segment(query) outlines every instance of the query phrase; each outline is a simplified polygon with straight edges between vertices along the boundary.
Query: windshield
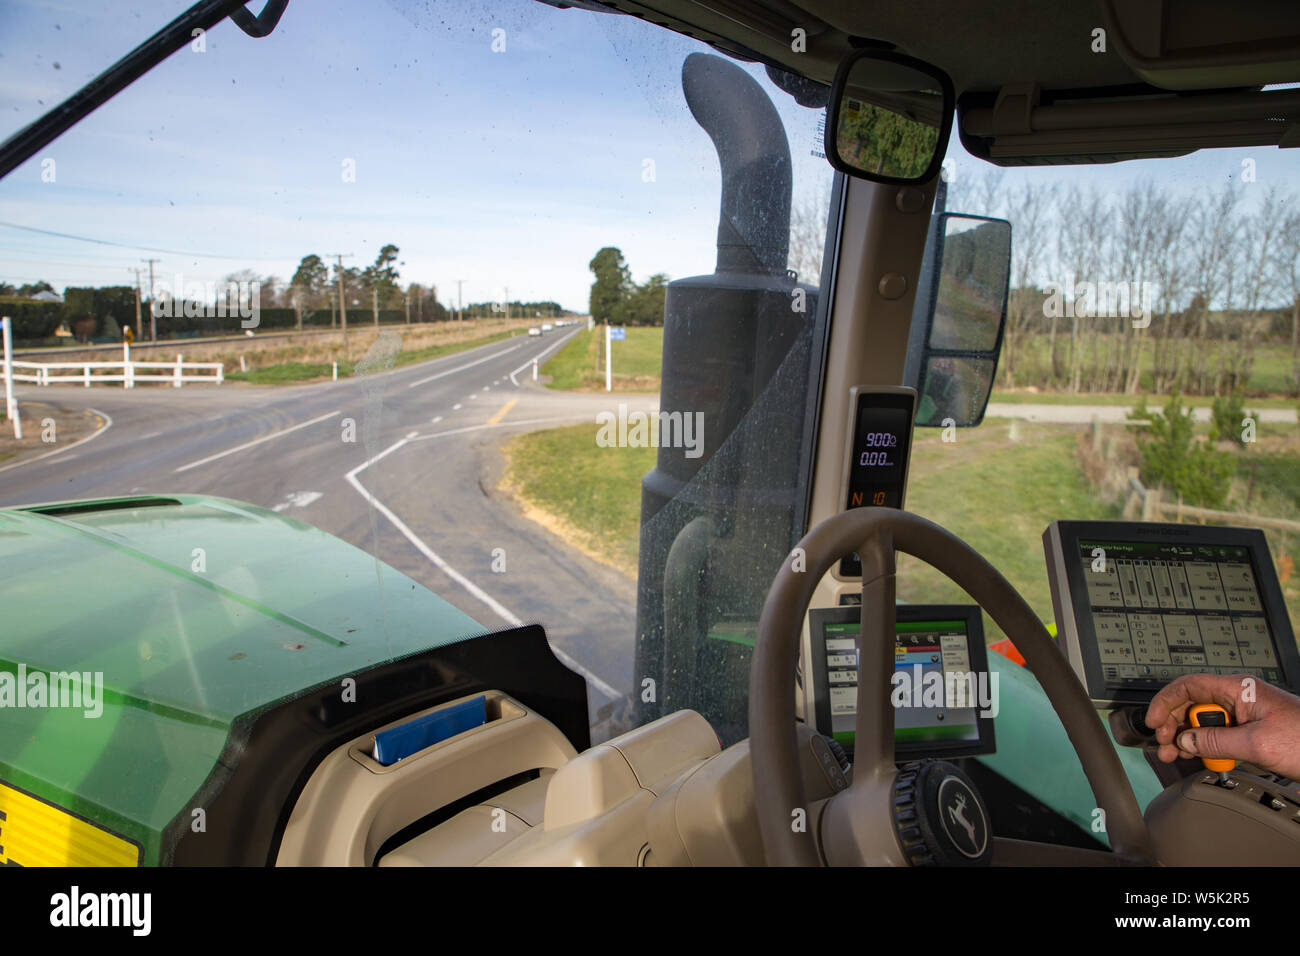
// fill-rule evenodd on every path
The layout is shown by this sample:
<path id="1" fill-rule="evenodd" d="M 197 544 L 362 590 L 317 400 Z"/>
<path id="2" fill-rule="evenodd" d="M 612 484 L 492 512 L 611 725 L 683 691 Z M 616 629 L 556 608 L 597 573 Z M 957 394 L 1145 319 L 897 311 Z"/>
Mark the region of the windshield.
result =
<path id="1" fill-rule="evenodd" d="M 333 534 L 423 586 L 460 613 L 429 617 L 417 643 L 429 646 L 467 636 L 462 614 L 485 630 L 540 621 L 559 657 L 587 678 L 593 737 L 600 740 L 671 707 L 696 705 L 729 741 L 744 735 L 748 656 L 764 592 L 782 557 L 802 533 L 819 345 L 820 276 L 834 177 L 819 148 L 822 105 L 802 106 L 766 70 L 636 19 L 521 1 L 482 6 L 404 2 L 291 4 L 271 36 L 253 40 L 228 21 L 201 35 L 0 182 L 0 302 L 12 325 L 24 437 L 2 439 L 0 506 L 136 495 L 187 495 L 179 505 L 117 510 L 110 525 L 149 560 L 285 615 L 381 661 L 409 650 L 412 605 L 385 571 L 346 584 L 365 614 L 312 613 L 331 604 L 268 572 L 283 532 L 248 521 L 238 541 L 202 530 L 203 495 L 267 508 L 265 521 L 303 522 Z M 2 13 L 4 29 L 31 41 L 0 59 L 6 135 L 30 122 L 186 7 L 182 2 L 136 14 L 90 7 L 72 19 L 45 4 L 16 4 Z M 136 562 L 97 553 L 77 575 L 136 576 Z M 129 639 L 151 644 L 116 604 L 102 614 Z M 202 701 L 209 670 L 181 674 Z M 185 608 L 169 609 L 152 628 L 187 620 Z M 332 544 L 310 540 L 323 568 Z M 322 679 L 316 665 L 299 669 L 304 684 Z M 340 587 L 321 572 L 318 591 Z"/>

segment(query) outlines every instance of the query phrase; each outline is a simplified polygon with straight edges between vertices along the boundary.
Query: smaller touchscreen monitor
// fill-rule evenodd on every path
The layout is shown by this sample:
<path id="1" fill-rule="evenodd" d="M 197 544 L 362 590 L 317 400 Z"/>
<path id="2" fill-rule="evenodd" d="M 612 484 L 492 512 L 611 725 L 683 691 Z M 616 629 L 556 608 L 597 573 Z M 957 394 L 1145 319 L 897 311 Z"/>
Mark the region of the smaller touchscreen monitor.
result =
<path id="1" fill-rule="evenodd" d="M 996 709 L 987 696 L 995 689 L 990 682 L 980 608 L 974 605 L 898 605 L 896 609 L 895 668 L 892 686 L 880 691 L 892 695 L 895 723 L 895 752 L 898 760 L 995 753 L 993 719 Z M 810 609 L 811 666 L 810 672 L 816 728 L 852 751 L 855 740 L 860 606 Z"/>

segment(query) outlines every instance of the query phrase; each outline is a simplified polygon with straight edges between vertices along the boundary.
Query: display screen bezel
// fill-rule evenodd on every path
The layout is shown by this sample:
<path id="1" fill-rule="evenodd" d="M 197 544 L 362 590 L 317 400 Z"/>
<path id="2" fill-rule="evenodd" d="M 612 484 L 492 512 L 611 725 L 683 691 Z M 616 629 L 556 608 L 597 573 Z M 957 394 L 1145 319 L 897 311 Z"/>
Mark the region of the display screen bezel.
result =
<path id="1" fill-rule="evenodd" d="M 812 679 L 814 702 L 813 713 L 817 731 L 828 737 L 833 736 L 825 639 L 827 624 L 861 623 L 861 606 L 857 605 L 809 609 L 809 623 Z M 971 667 L 974 672 L 988 672 L 988 660 L 981 609 L 976 605 L 933 605 L 901 604 L 896 606 L 896 623 L 918 623 L 960 620 L 964 624 Z M 991 754 L 996 752 L 994 718 L 976 715 L 978 739 L 941 742 L 925 741 L 902 743 L 895 740 L 895 761 L 915 760 L 924 757 L 944 758 Z"/>
<path id="2" fill-rule="evenodd" d="M 901 510 L 904 506 L 914 428 L 916 393 L 912 388 L 897 386 L 856 386 L 850 390 L 852 414 L 851 427 L 846 445 L 840 493 L 840 506 L 847 510 L 857 507 L 894 507 Z M 898 474 L 896 479 L 881 484 L 889 486 L 887 490 L 897 489 L 897 504 L 891 505 L 853 504 L 851 499 L 854 477 L 859 470 L 855 466 L 859 437 L 866 414 L 881 410 L 906 413 L 906 427 L 899 437 Z M 855 553 L 842 558 L 836 566 L 835 573 L 839 579 L 861 580 L 861 564 Z"/>
<path id="3" fill-rule="evenodd" d="M 1049 576 L 1055 578 L 1063 572 L 1067 593 L 1061 593 L 1060 582 L 1053 580 L 1053 598 L 1060 638 L 1064 638 L 1066 655 L 1094 703 L 1100 706 L 1146 705 L 1159 690 L 1109 683 L 1104 676 L 1080 550 L 1082 541 L 1137 545 L 1159 543 L 1193 546 L 1244 548 L 1258 589 L 1262 608 L 1283 677 L 1281 686 L 1295 694 L 1300 687 L 1300 655 L 1265 536 L 1261 530 L 1147 522 L 1083 522 L 1061 521 L 1049 526 L 1047 535 Z M 1057 530 L 1059 554 L 1051 553 L 1057 546 L 1049 538 L 1053 527 Z"/>

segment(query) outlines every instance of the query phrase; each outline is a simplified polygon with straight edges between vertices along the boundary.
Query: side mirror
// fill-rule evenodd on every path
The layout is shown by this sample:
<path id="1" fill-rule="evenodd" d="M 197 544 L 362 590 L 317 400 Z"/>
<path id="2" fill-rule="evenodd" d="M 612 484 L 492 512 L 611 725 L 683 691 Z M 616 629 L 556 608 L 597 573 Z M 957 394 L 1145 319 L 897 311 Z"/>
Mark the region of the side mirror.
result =
<path id="1" fill-rule="evenodd" d="M 1011 223 L 1001 219 L 944 213 L 936 218 L 923 271 L 921 292 L 928 304 L 928 316 L 914 373 L 918 396 L 915 423 L 918 427 L 975 426 L 982 421 L 993 383 L 1003 338 L 1008 298 L 1011 249 Z"/>
<path id="2" fill-rule="evenodd" d="M 954 88 L 946 73 L 920 60 L 885 50 L 864 49 L 852 52 L 841 62 L 831 87 L 825 131 L 825 154 L 836 169 L 857 177 L 881 183 L 901 185 L 926 182 L 936 176 L 948 142 L 954 107 Z"/>

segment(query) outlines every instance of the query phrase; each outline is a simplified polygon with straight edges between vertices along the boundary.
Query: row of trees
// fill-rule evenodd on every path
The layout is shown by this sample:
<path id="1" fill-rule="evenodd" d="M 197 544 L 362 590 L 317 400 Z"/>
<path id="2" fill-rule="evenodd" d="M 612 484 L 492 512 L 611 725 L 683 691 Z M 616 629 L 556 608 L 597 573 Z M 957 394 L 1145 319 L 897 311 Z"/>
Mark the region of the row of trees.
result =
<path id="1" fill-rule="evenodd" d="M 620 250 L 615 247 L 603 247 L 588 265 L 595 277 L 590 296 L 589 307 L 591 316 L 597 323 L 608 322 L 614 325 L 650 326 L 663 324 L 666 289 L 669 279 L 667 275 L 660 273 L 653 274 L 643 285 L 635 282 Z"/>
<path id="2" fill-rule="evenodd" d="M 1212 191 L 1180 191 L 1152 180 L 1134 182 L 1123 190 L 1107 192 L 1093 186 L 1056 187 L 1033 183 L 1008 184 L 1001 170 L 992 169 L 950 184 L 947 207 L 951 211 L 1003 217 L 1013 223 L 1011 293 L 999 376 L 1005 386 L 1032 385 L 1070 392 L 1136 392 L 1141 388 L 1197 394 L 1229 394 L 1247 385 L 1261 342 L 1290 343 L 1292 388 L 1300 389 L 1300 212 L 1293 196 L 1277 186 L 1232 182 Z M 1126 316 L 1089 315 L 1084 293 L 1101 282 L 1141 292 Z M 1149 315 L 1134 315 L 1149 305 Z"/>

